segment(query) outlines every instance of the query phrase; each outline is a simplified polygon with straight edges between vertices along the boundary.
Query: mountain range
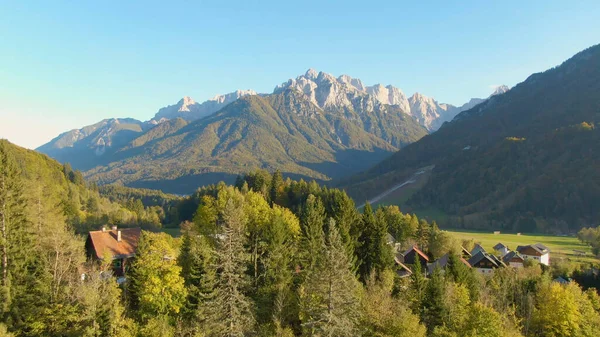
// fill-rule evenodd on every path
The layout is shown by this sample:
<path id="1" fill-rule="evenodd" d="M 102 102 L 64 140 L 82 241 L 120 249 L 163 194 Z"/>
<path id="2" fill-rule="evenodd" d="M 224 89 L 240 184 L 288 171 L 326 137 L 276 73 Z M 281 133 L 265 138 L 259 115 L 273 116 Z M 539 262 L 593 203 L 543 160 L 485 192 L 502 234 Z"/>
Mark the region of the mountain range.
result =
<path id="1" fill-rule="evenodd" d="M 457 227 L 505 229 L 524 232 L 573 232 L 583 226 L 597 225 L 600 221 L 600 210 L 597 206 L 600 199 L 600 131 L 597 126 L 600 121 L 600 44 L 579 53 L 555 68 L 529 76 L 526 80 L 507 91 L 460 113 L 437 131 L 408 146 L 369 170 L 340 183 L 356 199 L 365 200 L 381 194 L 385 190 L 406 182 L 414 185 L 403 207 L 415 210 L 432 210 L 445 215 L 446 221 Z M 416 173 L 429 178 L 415 178 Z"/>
<path id="2" fill-rule="evenodd" d="M 433 99 L 417 93 L 408 99 L 401 90 L 389 85 L 364 86 L 361 80 L 344 75 L 337 78 L 330 74 L 309 69 L 305 74 L 276 86 L 272 94 L 258 94 L 251 90 L 240 90 L 199 103 L 186 96 L 176 104 L 161 108 L 151 120 L 144 122 L 128 118 L 107 119 L 83 128 L 64 133 L 36 150 L 83 171 L 87 177 L 100 183 L 122 183 L 130 186 L 156 188 L 175 193 L 190 193 L 199 186 L 223 180 L 232 181 L 237 174 L 260 168 L 282 170 L 287 176 L 311 178 L 324 181 L 348 176 L 367 169 L 396 151 L 437 129 L 444 122 L 450 120 L 465 107 L 485 100 L 475 99 L 461 107 L 438 103 Z"/>

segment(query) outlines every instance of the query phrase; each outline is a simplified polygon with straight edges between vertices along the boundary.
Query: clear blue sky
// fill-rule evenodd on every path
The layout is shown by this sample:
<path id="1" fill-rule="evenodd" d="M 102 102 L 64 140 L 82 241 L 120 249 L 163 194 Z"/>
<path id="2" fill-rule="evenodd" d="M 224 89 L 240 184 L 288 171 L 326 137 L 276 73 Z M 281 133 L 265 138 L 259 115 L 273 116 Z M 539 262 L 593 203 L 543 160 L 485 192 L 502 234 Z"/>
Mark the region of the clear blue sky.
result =
<path id="1" fill-rule="evenodd" d="M 64 131 L 90 124 L 109 117 L 130 117 L 149 120 L 160 107 L 175 103 L 185 94 L 200 102 L 216 94 L 242 89 L 271 92 L 275 85 L 303 73 L 310 67 L 337 75 L 346 74 L 360 78 L 367 84 L 383 83 L 399 86 L 408 96 L 417 91 L 446 103 L 461 104 L 473 97 L 486 97 L 497 84 L 515 85 L 530 74 L 555 66 L 579 51 L 600 42 L 600 1 L 457 1 L 455 5 L 447 1 L 383 1 L 320 1 L 156 1 L 78 1 L 6 1 L 0 3 L 0 136 L 25 147 L 36 147 Z"/>

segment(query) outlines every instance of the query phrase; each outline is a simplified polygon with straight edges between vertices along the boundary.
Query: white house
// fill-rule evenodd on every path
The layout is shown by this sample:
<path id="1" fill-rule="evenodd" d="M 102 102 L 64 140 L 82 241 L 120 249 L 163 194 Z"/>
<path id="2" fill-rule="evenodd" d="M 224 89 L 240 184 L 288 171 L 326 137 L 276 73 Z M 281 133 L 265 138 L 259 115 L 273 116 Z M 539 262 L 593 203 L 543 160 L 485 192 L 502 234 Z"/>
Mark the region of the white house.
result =
<path id="1" fill-rule="evenodd" d="M 549 255 L 550 251 L 547 247 L 540 243 L 536 243 L 536 244 L 524 246 L 518 246 L 516 250 L 522 255 L 524 259 L 531 259 L 537 261 L 542 264 L 549 265 Z"/>

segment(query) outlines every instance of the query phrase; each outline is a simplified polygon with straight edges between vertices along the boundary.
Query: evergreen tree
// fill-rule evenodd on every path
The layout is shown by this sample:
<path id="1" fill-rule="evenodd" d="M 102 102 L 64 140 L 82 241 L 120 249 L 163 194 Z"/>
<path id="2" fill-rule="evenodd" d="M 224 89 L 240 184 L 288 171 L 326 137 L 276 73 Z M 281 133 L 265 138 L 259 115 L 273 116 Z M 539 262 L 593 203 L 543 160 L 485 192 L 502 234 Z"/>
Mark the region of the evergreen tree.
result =
<path id="1" fill-rule="evenodd" d="M 261 276 L 260 286 L 257 292 L 257 317 L 260 323 L 272 323 L 273 327 L 284 327 L 297 318 L 297 310 L 293 308 L 295 294 L 293 293 L 294 285 L 295 263 L 294 265 L 295 243 L 294 233 L 291 230 L 284 217 L 278 214 L 274 214 L 270 224 L 266 229 L 264 233 L 267 253 L 264 259 L 264 271 Z"/>
<path id="2" fill-rule="evenodd" d="M 313 269 L 307 270 L 307 276 L 300 292 L 302 327 L 307 336 L 357 336 L 357 324 L 360 317 L 359 296 L 360 284 L 356 279 L 352 271 L 352 266 L 347 256 L 334 221 L 332 220 L 329 225 L 327 239 L 320 250 L 315 251 L 315 255 L 320 255 Z"/>
<path id="3" fill-rule="evenodd" d="M 423 305 L 423 313 L 422 320 L 430 332 L 434 330 L 434 328 L 443 324 L 443 320 L 446 314 L 445 311 L 446 309 L 444 303 L 445 291 L 444 276 L 443 276 L 440 268 L 436 267 L 433 272 L 430 279 L 427 283 Z"/>
<path id="4" fill-rule="evenodd" d="M 359 271 L 362 282 L 365 282 L 373 271 L 378 274 L 392 265 L 393 258 L 391 248 L 387 243 L 387 226 L 382 212 L 380 210 L 375 215 L 372 210 L 371 205 L 367 203 L 364 209 L 362 221 L 363 227 L 362 233 L 360 237 L 360 244 L 358 260 L 359 262 Z"/>
<path id="5" fill-rule="evenodd" d="M 479 297 L 479 285 L 474 270 L 468 267 L 461 261 L 461 257 L 456 254 L 455 252 L 451 252 L 449 256 L 447 272 L 448 277 L 453 281 L 459 284 L 465 286 L 469 291 L 470 300 L 474 302 L 477 301 Z"/>
<path id="6" fill-rule="evenodd" d="M 423 310 L 423 304 L 427 282 L 419 259 L 416 253 L 414 259 L 412 266 L 411 282 L 410 291 L 411 295 L 410 298 L 412 305 L 412 309 L 415 314 L 422 316 Z"/>
<path id="7" fill-rule="evenodd" d="M 323 227 L 325 220 L 325 211 L 320 199 L 311 194 L 310 193 L 303 207 L 301 214 L 300 221 L 302 232 L 301 255 L 301 259 L 303 263 L 303 267 L 307 270 L 312 269 L 316 262 L 317 254 L 314 253 L 317 252 L 322 248 L 324 240 Z"/>
<path id="8" fill-rule="evenodd" d="M 282 174 L 280 170 L 276 170 L 273 174 L 271 179 L 270 186 L 270 190 L 269 197 L 271 206 L 274 204 L 280 204 L 281 200 L 280 201 L 283 190 L 283 187 L 284 183 Z"/>
<path id="9" fill-rule="evenodd" d="M 186 301 L 185 314 L 186 318 L 193 323 L 195 329 L 198 329 L 206 319 L 206 314 L 203 309 L 205 308 L 204 304 L 212 298 L 216 280 L 216 273 L 214 267 L 214 253 L 213 248 L 206 237 L 198 234 L 197 230 L 188 223 L 182 225 L 183 234 L 180 254 L 178 259 L 178 263 L 182 269 L 182 275 L 184 278 L 188 296 Z"/>
<path id="10" fill-rule="evenodd" d="M 244 249 L 245 239 L 245 218 L 242 205 L 236 203 L 233 199 L 228 199 L 223 214 L 223 223 L 222 236 L 217 240 L 216 251 L 216 268 L 218 272 L 214 299 L 206 304 L 209 313 L 206 326 L 209 336 L 242 336 L 254 330 L 255 321 L 252 311 L 252 301 L 243 293 L 249 285 L 246 277 L 247 261 L 246 253 Z"/>
<path id="11" fill-rule="evenodd" d="M 429 241 L 429 238 L 431 231 L 430 225 L 424 220 L 422 219 L 418 221 L 418 225 L 416 233 L 416 239 L 418 244 L 418 248 L 422 250 L 425 250 L 428 245 Z M 413 219 L 417 219 L 415 214 L 414 216 L 413 214 Z"/>
<path id="12" fill-rule="evenodd" d="M 0 140 L 0 264 L 0 313 L 9 323 L 10 328 L 27 330 L 32 323 L 30 317 L 37 317 L 47 301 L 47 276 L 44 272 L 43 260 L 39 253 L 39 249 L 35 241 L 35 231 L 33 223 L 26 218 L 26 203 L 23 194 L 23 184 L 20 177 L 21 173 L 8 149 L 5 141 Z"/>
<path id="13" fill-rule="evenodd" d="M 96 337 L 105 336 L 129 336 L 129 329 L 134 325 L 132 321 L 124 317 L 125 309 L 121 302 L 121 291 L 113 277 L 107 277 L 108 274 L 99 270 L 93 270 L 85 274 L 85 279 L 78 286 L 76 290 L 77 299 L 79 304 L 79 322 L 82 326 L 81 334 L 85 336 L 92 336 Z"/>
<path id="14" fill-rule="evenodd" d="M 334 189 L 330 189 L 326 195 L 325 200 L 325 207 L 328 218 L 333 218 L 336 222 L 342 241 L 346 247 L 347 252 L 349 257 L 354 261 L 355 255 L 355 247 L 357 244 L 360 233 L 360 215 L 357 211 L 354 201 L 342 190 Z"/>

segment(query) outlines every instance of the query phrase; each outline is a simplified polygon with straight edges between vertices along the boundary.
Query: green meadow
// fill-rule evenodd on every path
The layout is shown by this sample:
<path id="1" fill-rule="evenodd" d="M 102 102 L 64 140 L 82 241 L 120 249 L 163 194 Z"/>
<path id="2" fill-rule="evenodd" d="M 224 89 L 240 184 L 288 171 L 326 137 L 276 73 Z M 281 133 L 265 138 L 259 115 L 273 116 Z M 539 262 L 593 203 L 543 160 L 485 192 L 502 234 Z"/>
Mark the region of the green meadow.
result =
<path id="1" fill-rule="evenodd" d="M 479 243 L 489 252 L 493 252 L 493 246 L 500 242 L 506 245 L 513 251 L 519 245 L 524 245 L 536 243 L 541 243 L 548 247 L 551 251 L 550 256 L 551 261 L 556 258 L 567 258 L 574 261 L 585 262 L 596 262 L 599 260 L 592 255 L 590 247 L 580 242 L 576 237 L 566 236 L 558 236 L 535 234 L 522 234 L 518 235 L 513 233 L 505 233 L 495 234 L 492 232 L 474 232 L 455 230 L 447 230 L 456 237 L 462 240 L 466 240 L 473 239 L 475 243 Z M 574 250 L 587 252 L 584 256 L 580 256 Z"/>

